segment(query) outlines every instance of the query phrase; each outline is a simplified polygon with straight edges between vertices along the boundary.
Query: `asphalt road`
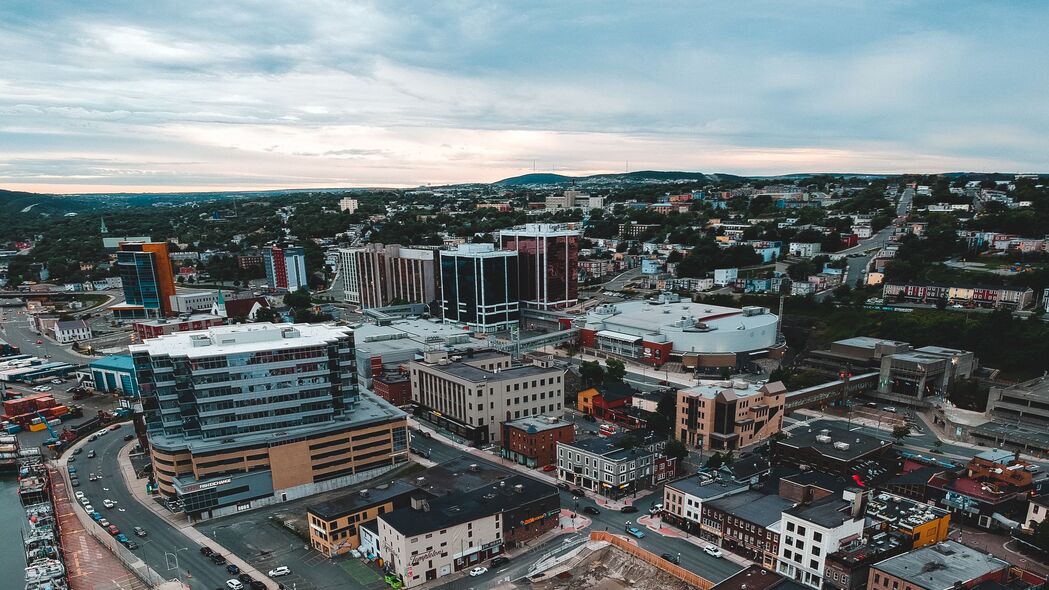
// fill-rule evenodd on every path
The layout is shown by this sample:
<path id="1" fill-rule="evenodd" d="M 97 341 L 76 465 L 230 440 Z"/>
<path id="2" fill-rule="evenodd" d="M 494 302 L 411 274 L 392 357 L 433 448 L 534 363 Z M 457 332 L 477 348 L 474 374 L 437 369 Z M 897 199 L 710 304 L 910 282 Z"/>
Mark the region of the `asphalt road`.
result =
<path id="1" fill-rule="evenodd" d="M 117 451 L 127 443 L 122 438 L 133 431 L 126 423 L 122 428 L 101 437 L 96 441 L 87 443 L 73 465 L 77 468 L 81 485 L 77 490 L 84 492 L 95 509 L 141 547 L 134 552 L 159 574 L 168 579 L 179 577 L 194 590 L 211 590 L 224 587 L 226 580 L 232 577 L 226 573 L 224 566 L 218 566 L 200 554 L 198 545 L 134 499 L 122 480 L 117 463 Z M 135 537 L 131 531 L 137 525 L 148 531 L 145 538 Z M 114 508 L 106 509 L 101 503 L 107 498 L 117 503 Z M 94 482 L 89 481 L 89 473 L 101 474 L 102 479 Z M 94 449 L 98 456 L 94 459 L 87 459 L 89 449 Z M 193 577 L 186 577 L 185 572 L 189 572 Z M 174 568 L 177 556 L 178 569 Z"/>
<path id="2" fill-rule="evenodd" d="M 52 361 L 81 365 L 90 362 L 91 358 L 71 352 L 68 345 L 60 345 L 32 331 L 30 327 L 30 316 L 26 313 L 24 308 L 4 308 L 0 313 L 0 338 L 19 348 L 23 354 L 42 356 L 50 355 Z M 41 344 L 35 344 L 40 339 Z"/>

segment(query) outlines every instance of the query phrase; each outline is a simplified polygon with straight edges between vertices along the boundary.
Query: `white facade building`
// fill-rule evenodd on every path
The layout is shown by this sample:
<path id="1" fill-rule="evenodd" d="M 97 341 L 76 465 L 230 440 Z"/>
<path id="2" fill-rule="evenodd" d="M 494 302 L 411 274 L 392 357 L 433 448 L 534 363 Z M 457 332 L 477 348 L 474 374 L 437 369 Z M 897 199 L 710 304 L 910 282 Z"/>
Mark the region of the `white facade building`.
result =
<path id="1" fill-rule="evenodd" d="M 846 491 L 843 499 L 828 497 L 810 504 L 803 504 L 784 512 L 780 524 L 780 538 L 777 573 L 818 590 L 822 587 L 826 557 L 855 541 L 861 542 L 865 519 L 865 503 L 861 493 Z"/>
<path id="2" fill-rule="evenodd" d="M 340 211 L 352 214 L 356 212 L 359 206 L 358 200 L 347 197 L 343 197 L 339 202 Z"/>
<path id="3" fill-rule="evenodd" d="M 59 321 L 54 324 L 54 339 L 60 343 L 67 343 L 89 339 L 93 336 L 91 330 L 87 323 L 82 320 L 75 320 L 71 321 Z"/>

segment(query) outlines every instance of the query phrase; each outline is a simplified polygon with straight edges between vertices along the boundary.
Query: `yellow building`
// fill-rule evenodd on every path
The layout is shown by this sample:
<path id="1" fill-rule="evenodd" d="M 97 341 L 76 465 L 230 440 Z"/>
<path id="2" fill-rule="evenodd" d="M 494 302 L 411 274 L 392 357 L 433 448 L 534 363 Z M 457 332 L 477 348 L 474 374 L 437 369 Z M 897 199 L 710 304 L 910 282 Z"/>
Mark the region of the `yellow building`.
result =
<path id="1" fill-rule="evenodd" d="M 912 541 L 915 549 L 947 540 L 950 523 L 950 513 L 945 510 L 911 499 L 887 493 L 877 493 L 870 497 L 866 514 L 883 532 L 895 532 L 908 536 Z"/>
<path id="2" fill-rule="evenodd" d="M 311 506 L 307 511 L 311 546 L 328 557 L 346 553 L 360 546 L 359 526 L 374 521 L 379 516 L 410 505 L 412 496 L 417 495 L 430 496 L 430 494 L 402 481 L 393 481 L 381 489 L 376 488 L 358 491 L 333 500 Z"/>

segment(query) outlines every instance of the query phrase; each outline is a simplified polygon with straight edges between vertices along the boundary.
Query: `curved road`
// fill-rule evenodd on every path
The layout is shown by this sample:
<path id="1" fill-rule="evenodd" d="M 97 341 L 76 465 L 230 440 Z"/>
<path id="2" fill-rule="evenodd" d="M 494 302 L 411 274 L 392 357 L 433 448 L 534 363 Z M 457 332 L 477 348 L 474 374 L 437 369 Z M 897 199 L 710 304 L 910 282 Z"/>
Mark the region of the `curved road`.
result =
<path id="1" fill-rule="evenodd" d="M 141 547 L 133 552 L 166 579 L 180 578 L 194 590 L 211 590 L 225 587 L 226 580 L 232 577 L 226 573 L 224 566 L 216 565 L 199 553 L 200 547 L 175 528 L 135 500 L 125 485 L 117 463 L 117 453 L 127 443 L 122 438 L 133 431 L 128 423 L 119 429 L 83 445 L 84 451 L 72 465 L 77 467 L 81 486 L 75 490 L 83 491 L 95 509 Z M 137 525 L 148 531 L 145 538 L 135 537 L 131 531 Z M 104 498 L 116 502 L 116 507 L 107 509 L 102 504 Z M 102 479 L 94 482 L 89 481 L 89 473 L 101 474 Z M 96 450 L 97 457 L 93 459 L 86 458 L 90 449 Z M 172 556 L 177 554 L 178 569 L 174 569 L 175 560 Z M 186 577 L 186 571 L 193 577 Z"/>

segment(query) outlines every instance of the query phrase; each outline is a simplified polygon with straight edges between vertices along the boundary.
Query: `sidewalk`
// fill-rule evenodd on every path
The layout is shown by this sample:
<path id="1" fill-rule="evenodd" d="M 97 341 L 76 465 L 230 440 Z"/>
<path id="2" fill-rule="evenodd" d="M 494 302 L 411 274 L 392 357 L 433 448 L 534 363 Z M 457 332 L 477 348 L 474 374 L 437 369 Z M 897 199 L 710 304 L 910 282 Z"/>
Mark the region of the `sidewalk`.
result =
<path id="1" fill-rule="evenodd" d="M 662 519 L 658 516 L 642 516 L 637 519 L 637 523 L 662 536 L 681 539 L 701 549 L 713 544 L 695 536 L 683 531 L 671 525 L 663 526 Z M 722 558 L 737 564 L 745 568 L 755 564 L 756 563 L 741 556 L 731 552 L 721 547 Z"/>
<path id="2" fill-rule="evenodd" d="M 229 562 L 238 566 L 242 572 L 246 573 L 256 580 L 263 582 L 269 590 L 277 590 L 277 583 L 272 581 L 265 573 L 260 571 L 229 550 L 217 544 L 216 540 L 206 536 L 193 527 L 186 517 L 174 514 L 160 506 L 145 490 L 145 486 L 135 485 L 136 481 L 135 473 L 129 457 L 134 440 L 120 449 L 118 453 L 118 462 L 124 483 L 135 500 L 171 525 L 200 546 L 208 545 L 226 557 Z"/>

